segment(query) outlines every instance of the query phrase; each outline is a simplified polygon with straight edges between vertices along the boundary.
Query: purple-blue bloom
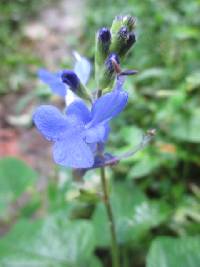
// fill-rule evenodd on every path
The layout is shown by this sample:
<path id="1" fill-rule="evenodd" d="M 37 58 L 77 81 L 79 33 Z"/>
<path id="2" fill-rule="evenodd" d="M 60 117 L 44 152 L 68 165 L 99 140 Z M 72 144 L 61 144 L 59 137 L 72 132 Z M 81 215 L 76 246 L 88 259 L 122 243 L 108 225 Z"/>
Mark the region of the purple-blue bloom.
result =
<path id="1" fill-rule="evenodd" d="M 89 168 L 93 166 L 96 154 L 96 148 L 97 143 L 105 143 L 108 137 L 109 131 L 109 124 L 110 120 L 121 112 L 124 108 L 128 99 L 128 95 L 122 88 L 122 79 L 119 79 L 116 84 L 115 89 L 111 92 L 104 95 L 95 101 L 92 106 L 91 112 L 82 100 L 78 100 L 69 105 L 67 109 L 66 114 L 62 114 L 56 107 L 49 105 L 45 105 L 38 107 L 33 116 L 33 119 L 36 126 L 46 139 L 54 142 L 53 151 L 53 156 L 56 163 L 66 167 L 79 168 Z"/>
<path id="2" fill-rule="evenodd" d="M 85 58 L 80 56 L 77 52 L 74 52 L 74 54 L 76 61 L 74 68 L 74 71 L 70 70 L 61 70 L 55 73 L 50 72 L 44 69 L 39 69 L 38 74 L 39 78 L 51 88 L 52 92 L 61 96 L 61 97 L 65 97 L 69 88 L 75 93 L 76 93 L 76 91 L 79 86 L 80 82 L 84 85 L 86 84 L 89 78 L 91 70 L 91 65 L 89 61 Z"/>
<path id="3" fill-rule="evenodd" d="M 38 74 L 39 78 L 51 88 L 52 92 L 61 96 L 62 97 L 64 97 L 66 94 L 67 87 L 66 86 L 63 82 L 61 78 L 62 72 L 64 71 L 55 72 L 57 73 L 52 73 L 44 69 L 40 69 L 38 72 Z"/>

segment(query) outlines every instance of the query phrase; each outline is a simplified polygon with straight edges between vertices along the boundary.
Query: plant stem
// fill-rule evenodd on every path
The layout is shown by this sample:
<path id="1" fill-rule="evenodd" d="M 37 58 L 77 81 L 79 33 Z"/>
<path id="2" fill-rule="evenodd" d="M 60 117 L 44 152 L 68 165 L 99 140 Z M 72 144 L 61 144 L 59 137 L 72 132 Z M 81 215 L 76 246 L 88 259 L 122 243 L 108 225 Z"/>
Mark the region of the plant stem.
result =
<path id="1" fill-rule="evenodd" d="M 113 214 L 112 210 L 109 196 L 109 192 L 105 174 L 105 169 L 103 166 L 100 170 L 101 180 L 104 197 L 104 202 L 108 218 L 109 222 L 110 231 L 111 237 L 111 241 L 112 259 L 112 266 L 115 267 L 120 267 L 119 258 L 119 254 L 117 242 L 116 233 L 115 223 Z"/>

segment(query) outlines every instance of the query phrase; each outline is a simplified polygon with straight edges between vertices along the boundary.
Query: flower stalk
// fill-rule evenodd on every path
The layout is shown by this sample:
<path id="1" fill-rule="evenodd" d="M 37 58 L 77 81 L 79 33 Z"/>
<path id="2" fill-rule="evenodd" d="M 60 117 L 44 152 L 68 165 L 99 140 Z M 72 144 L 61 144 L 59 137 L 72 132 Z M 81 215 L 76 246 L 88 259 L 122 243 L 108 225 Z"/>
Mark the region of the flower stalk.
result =
<path id="1" fill-rule="evenodd" d="M 109 191 L 109 187 L 106 178 L 105 167 L 101 167 L 100 170 L 100 175 L 102 188 L 103 196 L 103 203 L 104 203 L 108 219 L 110 232 L 111 242 L 111 247 L 112 265 L 114 267 L 120 267 L 120 262 L 119 251 L 117 242 L 116 227 L 114 217 L 110 200 Z M 101 97 L 102 93 L 102 90 L 98 90 L 97 98 Z"/>
<path id="2" fill-rule="evenodd" d="M 112 266 L 115 267 L 120 267 L 119 251 L 117 243 L 116 230 L 115 222 L 111 205 L 110 201 L 108 184 L 106 180 L 105 169 L 104 167 L 101 167 L 100 170 L 101 181 L 102 185 L 103 195 L 103 199 L 106 210 L 109 223 L 110 232 L 111 238 L 111 244 L 112 262 Z"/>

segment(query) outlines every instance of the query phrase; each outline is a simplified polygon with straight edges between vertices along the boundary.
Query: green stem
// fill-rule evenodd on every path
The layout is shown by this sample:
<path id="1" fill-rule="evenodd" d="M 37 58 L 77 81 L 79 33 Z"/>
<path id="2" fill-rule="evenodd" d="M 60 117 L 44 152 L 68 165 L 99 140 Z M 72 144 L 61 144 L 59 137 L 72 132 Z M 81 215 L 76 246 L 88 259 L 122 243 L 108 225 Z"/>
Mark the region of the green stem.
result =
<path id="1" fill-rule="evenodd" d="M 105 174 L 105 169 L 103 166 L 100 170 L 101 180 L 104 197 L 104 202 L 108 218 L 109 222 L 110 231 L 111 237 L 111 241 L 112 259 L 112 266 L 115 267 L 120 267 L 119 258 L 119 252 L 117 243 L 116 232 L 115 223 L 113 214 L 112 210 L 109 196 L 109 192 Z"/>

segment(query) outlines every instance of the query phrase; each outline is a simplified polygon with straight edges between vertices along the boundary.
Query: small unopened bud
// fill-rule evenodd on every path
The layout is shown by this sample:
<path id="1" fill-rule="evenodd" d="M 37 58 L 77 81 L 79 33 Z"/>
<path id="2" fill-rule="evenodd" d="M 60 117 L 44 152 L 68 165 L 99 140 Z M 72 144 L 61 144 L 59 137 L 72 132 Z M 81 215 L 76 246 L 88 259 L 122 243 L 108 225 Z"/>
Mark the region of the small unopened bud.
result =
<path id="1" fill-rule="evenodd" d="M 110 48 L 110 52 L 114 52 L 118 54 L 120 58 L 123 58 L 127 53 L 131 47 L 135 42 L 136 41 L 135 34 L 133 31 L 135 27 L 135 18 L 132 16 L 129 15 L 125 16 L 117 16 L 114 20 L 111 29 L 112 38 Z"/>
<path id="2" fill-rule="evenodd" d="M 103 43 L 101 44 L 106 44 L 110 42 L 111 38 L 111 34 L 109 29 L 105 27 L 101 28 L 98 32 L 98 36 L 99 40 Z"/>
<path id="3" fill-rule="evenodd" d="M 117 63 L 117 64 L 121 63 L 119 62 L 119 58 L 117 54 L 115 53 L 111 53 L 106 60 L 105 63 L 107 70 L 108 71 L 111 73 L 113 73 L 115 69 L 113 62 L 113 61 Z"/>
<path id="4" fill-rule="evenodd" d="M 111 41 L 111 34 L 109 29 L 105 27 L 102 27 L 97 33 L 96 40 L 95 57 L 95 75 L 98 75 L 98 73 L 101 67 L 104 63 L 104 62 L 107 57 L 109 53 L 109 49 Z"/>
<path id="5" fill-rule="evenodd" d="M 126 42 L 128 40 L 129 34 L 128 28 L 126 26 L 122 26 L 124 27 L 121 27 L 118 33 L 118 37 L 122 42 Z"/>
<path id="6" fill-rule="evenodd" d="M 68 85 L 71 90 L 80 97 L 84 98 L 83 99 L 91 101 L 91 97 L 87 91 L 86 87 L 82 84 L 80 80 L 74 71 L 68 70 L 64 70 L 61 75 L 62 82 Z"/>
<path id="7" fill-rule="evenodd" d="M 115 53 L 111 53 L 107 58 L 104 64 L 104 67 L 100 75 L 99 86 L 102 90 L 108 87 L 113 84 L 114 79 L 117 74 L 116 69 L 117 67 L 120 71 L 120 67 L 119 65 L 120 63 L 118 55 Z"/>
<path id="8" fill-rule="evenodd" d="M 122 44 L 120 51 L 118 52 L 121 57 L 125 55 L 126 55 L 129 50 L 133 45 L 136 41 L 135 33 L 134 32 L 130 32 L 132 33 L 129 33 L 128 37 L 125 43 L 124 44 L 123 46 Z"/>
<path id="9" fill-rule="evenodd" d="M 77 90 L 80 86 L 80 81 L 78 77 L 75 73 L 74 71 L 68 70 L 64 70 L 61 76 L 62 82 L 68 85 L 73 92 L 76 93 Z"/>

